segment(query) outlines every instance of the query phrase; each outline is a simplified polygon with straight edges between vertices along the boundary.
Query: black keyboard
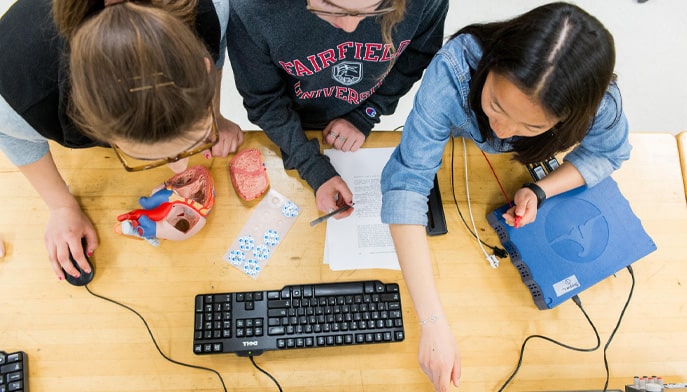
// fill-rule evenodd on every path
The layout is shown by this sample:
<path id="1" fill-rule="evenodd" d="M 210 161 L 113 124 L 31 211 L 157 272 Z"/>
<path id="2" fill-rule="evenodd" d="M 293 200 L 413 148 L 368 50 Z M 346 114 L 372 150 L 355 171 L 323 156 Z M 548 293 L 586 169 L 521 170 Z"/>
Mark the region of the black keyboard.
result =
<path id="1" fill-rule="evenodd" d="M 20 351 L 7 354 L 6 352 L 0 350 L 0 392 L 28 392 L 28 359 L 25 353 Z"/>
<path id="2" fill-rule="evenodd" d="M 379 281 L 346 282 L 294 285 L 288 285 L 279 290 L 204 294 L 195 296 L 195 320 L 193 348 L 195 354 L 235 353 L 240 356 L 260 355 L 263 351 L 396 342 L 404 340 L 405 335 L 403 326 L 401 302 L 398 283 L 385 284 Z"/>

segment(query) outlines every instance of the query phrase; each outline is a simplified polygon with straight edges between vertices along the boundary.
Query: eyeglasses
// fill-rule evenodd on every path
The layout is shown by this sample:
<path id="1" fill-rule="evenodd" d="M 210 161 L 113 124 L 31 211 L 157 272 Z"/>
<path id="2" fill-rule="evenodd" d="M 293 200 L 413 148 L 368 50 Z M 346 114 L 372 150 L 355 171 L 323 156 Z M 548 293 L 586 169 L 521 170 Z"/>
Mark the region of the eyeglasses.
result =
<path id="1" fill-rule="evenodd" d="M 331 4 L 342 11 L 333 11 L 323 10 L 315 8 L 310 5 L 310 0 L 306 0 L 306 9 L 310 12 L 319 16 L 342 17 L 371 17 L 384 15 L 395 11 L 395 7 L 388 7 L 369 12 L 363 12 L 354 10 L 350 10 L 336 5 Z"/>
<path id="2" fill-rule="evenodd" d="M 213 110 L 211 109 L 212 122 L 209 134 L 203 139 L 187 150 L 176 155 L 176 156 L 157 159 L 150 159 L 134 157 L 127 154 L 123 151 L 114 143 L 111 145 L 117 157 L 128 172 L 134 172 L 146 170 L 167 164 L 176 162 L 185 158 L 195 155 L 211 148 L 219 141 L 219 137 L 217 121 Z"/>

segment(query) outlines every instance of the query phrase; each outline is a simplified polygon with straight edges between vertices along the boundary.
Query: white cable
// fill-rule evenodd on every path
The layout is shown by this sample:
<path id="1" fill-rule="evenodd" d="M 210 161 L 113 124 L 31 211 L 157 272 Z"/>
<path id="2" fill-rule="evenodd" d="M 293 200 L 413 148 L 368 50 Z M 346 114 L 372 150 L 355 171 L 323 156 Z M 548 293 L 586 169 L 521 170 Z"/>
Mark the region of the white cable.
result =
<path id="1" fill-rule="evenodd" d="M 470 194 L 469 187 L 468 163 L 467 158 L 467 148 L 465 142 L 465 138 L 460 138 L 462 139 L 463 147 L 464 166 L 465 174 L 465 185 L 466 191 L 467 205 L 471 223 L 474 231 L 477 242 L 484 255 L 486 259 L 489 263 L 492 268 L 496 268 L 499 266 L 499 262 L 494 254 L 489 254 L 484 247 L 478 233 L 472 211 Z"/>

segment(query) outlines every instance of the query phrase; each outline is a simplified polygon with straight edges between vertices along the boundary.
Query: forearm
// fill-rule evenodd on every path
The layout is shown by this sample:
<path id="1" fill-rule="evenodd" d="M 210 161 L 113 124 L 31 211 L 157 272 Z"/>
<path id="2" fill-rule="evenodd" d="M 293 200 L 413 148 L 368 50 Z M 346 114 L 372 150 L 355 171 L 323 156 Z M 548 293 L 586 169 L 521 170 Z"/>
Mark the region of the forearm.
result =
<path id="1" fill-rule="evenodd" d="M 536 183 L 545 191 L 547 198 L 560 194 L 583 185 L 585 185 L 585 181 L 581 174 L 573 164 L 566 161 L 561 166 L 538 182 Z"/>
<path id="2" fill-rule="evenodd" d="M 394 242 L 401 269 L 418 317 L 422 321 L 429 321 L 443 318 L 443 311 L 435 284 L 431 262 L 431 255 L 424 227 L 420 225 L 407 225 L 393 224 L 389 226 Z"/>
<path id="3" fill-rule="evenodd" d="M 28 180 L 46 204 L 50 210 L 65 207 L 78 207 L 78 203 L 71 193 L 55 165 L 52 155 L 49 152 L 38 160 L 30 164 L 19 166 L 19 169 Z"/>

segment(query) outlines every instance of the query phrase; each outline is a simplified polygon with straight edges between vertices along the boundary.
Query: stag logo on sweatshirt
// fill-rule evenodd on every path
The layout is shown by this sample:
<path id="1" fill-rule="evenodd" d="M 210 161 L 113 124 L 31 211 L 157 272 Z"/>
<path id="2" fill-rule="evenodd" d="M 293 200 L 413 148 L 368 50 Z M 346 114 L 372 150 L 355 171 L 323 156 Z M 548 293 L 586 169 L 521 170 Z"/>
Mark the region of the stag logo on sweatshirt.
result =
<path id="1" fill-rule="evenodd" d="M 332 70 L 332 78 L 338 82 L 346 86 L 350 86 L 355 84 L 362 80 L 363 70 L 363 64 L 359 62 L 344 61 L 334 66 Z"/>

